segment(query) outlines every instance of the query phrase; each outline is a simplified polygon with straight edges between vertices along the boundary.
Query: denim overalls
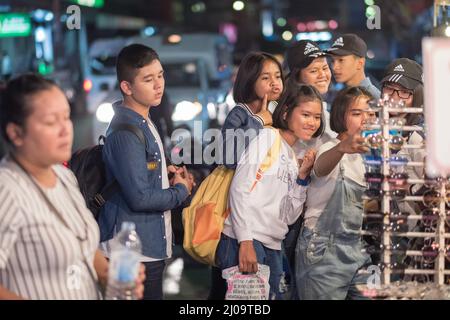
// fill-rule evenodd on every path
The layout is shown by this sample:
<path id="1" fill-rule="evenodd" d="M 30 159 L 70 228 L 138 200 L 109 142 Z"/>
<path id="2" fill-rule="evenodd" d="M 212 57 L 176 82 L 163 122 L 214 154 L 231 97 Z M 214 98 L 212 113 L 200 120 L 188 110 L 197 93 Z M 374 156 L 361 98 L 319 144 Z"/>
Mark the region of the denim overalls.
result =
<path id="1" fill-rule="evenodd" d="M 368 254 L 361 252 L 363 245 L 359 232 L 361 228 L 363 217 L 362 195 L 365 188 L 344 177 L 344 168 L 339 164 L 340 170 L 333 193 L 325 209 L 320 216 L 313 230 L 303 227 L 297 242 L 296 251 L 296 282 L 298 293 L 300 299 L 324 299 L 328 300 L 335 299 L 360 299 L 364 298 L 356 288 L 355 284 L 366 284 L 368 275 L 358 275 L 358 270 L 371 264 L 371 260 Z"/>

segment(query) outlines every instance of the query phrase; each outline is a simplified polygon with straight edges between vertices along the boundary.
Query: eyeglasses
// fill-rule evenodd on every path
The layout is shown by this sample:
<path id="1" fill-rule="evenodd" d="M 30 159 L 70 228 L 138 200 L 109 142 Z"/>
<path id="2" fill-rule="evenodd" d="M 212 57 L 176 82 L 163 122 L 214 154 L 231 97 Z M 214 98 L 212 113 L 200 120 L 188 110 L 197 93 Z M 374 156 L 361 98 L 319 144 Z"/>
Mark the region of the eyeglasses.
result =
<path id="1" fill-rule="evenodd" d="M 426 228 L 432 230 L 430 231 L 435 231 L 437 226 L 437 222 L 439 217 L 439 209 L 437 208 L 426 208 L 428 209 L 424 209 L 421 213 L 422 217 L 422 225 Z"/>
<path id="2" fill-rule="evenodd" d="M 450 262 L 450 242 L 447 238 L 445 246 L 445 256 L 448 262 Z"/>
<path id="3" fill-rule="evenodd" d="M 389 185 L 391 197 L 395 200 L 399 200 L 404 199 L 407 193 L 408 187 L 408 182 L 407 184 L 408 177 L 409 177 L 407 173 L 396 172 L 389 175 L 387 178 Z"/>
<path id="4" fill-rule="evenodd" d="M 382 193 L 382 184 L 384 177 L 385 176 L 381 173 L 377 172 L 366 172 L 365 175 L 365 179 L 368 184 L 368 188 L 369 189 L 364 192 L 364 196 L 370 199 L 373 199 L 381 197 Z"/>
<path id="5" fill-rule="evenodd" d="M 399 200 L 404 199 L 407 194 L 408 186 L 407 180 L 409 176 L 406 172 L 393 172 L 386 177 L 390 187 L 389 193 L 394 200 Z M 371 199 L 378 198 L 382 195 L 382 184 L 385 178 L 383 174 L 379 172 L 374 171 L 370 172 L 365 172 L 365 179 L 368 185 L 368 190 L 365 191 L 364 196 Z M 434 199 L 429 198 L 434 194 L 427 194 L 428 197 L 426 199 L 427 203 L 426 206 L 428 207 L 435 204 L 431 203 Z M 425 202 L 425 196 L 424 198 L 424 204 Z"/>
<path id="6" fill-rule="evenodd" d="M 441 197 L 441 193 L 439 191 L 432 189 L 428 189 L 430 190 L 426 190 L 423 194 L 423 205 L 427 208 L 438 208 L 440 204 Z"/>
<path id="7" fill-rule="evenodd" d="M 408 158 L 404 156 L 400 156 L 394 155 L 396 156 L 391 156 L 389 159 L 391 175 L 393 173 L 402 173 L 406 172 L 406 166 L 408 163 Z"/>
<path id="8" fill-rule="evenodd" d="M 400 151 L 405 141 L 403 137 L 401 135 L 397 134 L 396 135 L 392 135 L 389 140 L 389 147 L 392 153 L 395 154 L 399 151 Z"/>
<path id="9" fill-rule="evenodd" d="M 389 119 L 389 125 L 392 127 L 400 127 L 402 130 L 401 126 L 402 127 L 406 125 L 406 119 L 404 118 L 393 117 Z"/>
<path id="10" fill-rule="evenodd" d="M 369 147 L 371 149 L 378 149 L 382 147 L 383 142 L 383 138 L 379 130 L 375 131 L 377 132 L 366 134 L 368 135 L 362 136 L 365 137 L 365 145 Z"/>
<path id="11" fill-rule="evenodd" d="M 376 152 L 373 150 L 380 150 L 382 146 L 383 142 L 383 137 L 378 129 L 369 131 L 362 132 L 362 135 L 365 139 L 365 146 L 370 147 L 372 155 L 380 155 Z M 396 130 L 390 130 L 389 147 L 393 155 L 399 152 L 405 143 L 405 139 L 401 135 L 400 131 Z"/>
<path id="12" fill-rule="evenodd" d="M 389 221 L 389 225 L 384 225 L 381 219 L 383 218 L 366 218 L 366 221 L 364 221 L 362 229 L 364 231 L 363 236 L 367 238 L 371 239 L 371 243 L 379 243 L 379 249 L 381 250 L 384 248 L 381 244 L 381 235 L 385 232 L 408 232 L 409 230 L 406 215 L 402 214 L 403 215 L 391 215 Z M 391 239 L 390 248 L 392 250 L 401 250 L 401 244 L 396 242 Z"/>
<path id="13" fill-rule="evenodd" d="M 400 89 L 396 89 L 392 87 L 388 86 L 383 86 L 382 91 L 383 95 L 387 95 L 391 96 L 396 92 L 400 99 L 406 99 L 410 98 L 413 93 L 411 90 Z"/>
<path id="14" fill-rule="evenodd" d="M 440 188 L 440 186 L 443 181 L 444 180 L 440 177 L 433 177 L 427 176 L 425 173 L 424 180 L 424 186 L 428 188 L 433 189 Z"/>
<path id="15" fill-rule="evenodd" d="M 381 173 L 382 165 L 382 159 L 380 156 L 376 155 L 369 154 L 365 154 L 364 156 L 363 154 L 363 159 L 365 167 L 366 172 L 371 173 Z"/>
<path id="16" fill-rule="evenodd" d="M 424 263 L 429 265 L 434 264 L 435 261 L 439 254 L 439 244 L 434 241 L 430 242 L 432 243 L 425 243 L 421 251 L 422 251 L 422 255 Z"/>

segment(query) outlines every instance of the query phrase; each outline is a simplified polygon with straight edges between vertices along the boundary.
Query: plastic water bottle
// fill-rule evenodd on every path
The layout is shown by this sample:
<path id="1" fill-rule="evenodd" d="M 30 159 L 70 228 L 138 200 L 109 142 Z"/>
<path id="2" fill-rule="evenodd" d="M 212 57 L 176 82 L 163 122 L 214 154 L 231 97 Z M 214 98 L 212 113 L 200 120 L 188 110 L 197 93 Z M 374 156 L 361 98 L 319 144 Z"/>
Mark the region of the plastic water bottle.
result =
<path id="1" fill-rule="evenodd" d="M 134 292 L 136 284 L 135 282 L 139 272 L 141 252 L 141 242 L 135 230 L 135 224 L 131 222 L 122 222 L 121 230 L 111 242 L 111 247 L 108 282 L 105 299 L 108 300 L 132 300 L 136 299 Z"/>

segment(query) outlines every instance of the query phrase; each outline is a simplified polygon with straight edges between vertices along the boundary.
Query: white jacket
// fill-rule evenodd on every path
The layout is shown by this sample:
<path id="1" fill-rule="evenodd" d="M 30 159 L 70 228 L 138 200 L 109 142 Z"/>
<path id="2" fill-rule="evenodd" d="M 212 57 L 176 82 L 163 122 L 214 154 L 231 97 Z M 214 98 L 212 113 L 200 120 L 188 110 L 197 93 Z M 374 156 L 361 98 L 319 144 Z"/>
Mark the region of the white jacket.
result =
<path id="1" fill-rule="evenodd" d="M 281 250 L 281 243 L 288 231 L 288 225 L 293 224 L 301 214 L 306 197 L 306 187 L 297 184 L 298 169 L 297 162 L 293 149 L 281 138 L 281 146 L 268 169 L 262 175 L 258 170 L 265 159 L 268 151 L 276 140 L 277 131 L 272 129 L 263 129 L 256 138 L 252 140 L 239 161 L 229 192 L 229 206 L 231 211 L 230 216 L 225 220 L 223 233 L 239 242 L 246 240 L 257 240 L 270 249 Z M 257 175 L 261 176 L 257 182 Z"/>

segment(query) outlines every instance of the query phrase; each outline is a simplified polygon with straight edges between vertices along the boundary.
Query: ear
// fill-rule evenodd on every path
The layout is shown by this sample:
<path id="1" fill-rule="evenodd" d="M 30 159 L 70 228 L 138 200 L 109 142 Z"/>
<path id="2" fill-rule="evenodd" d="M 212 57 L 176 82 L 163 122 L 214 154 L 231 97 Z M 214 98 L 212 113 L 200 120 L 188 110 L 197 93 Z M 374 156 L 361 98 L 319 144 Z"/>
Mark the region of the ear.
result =
<path id="1" fill-rule="evenodd" d="M 358 59 L 358 67 L 360 70 L 364 70 L 365 66 L 365 59 L 366 58 L 362 57 Z"/>
<path id="2" fill-rule="evenodd" d="M 131 85 L 128 81 L 122 80 L 120 83 L 120 87 L 122 91 L 125 95 L 130 96 L 132 95 L 132 90 Z"/>
<path id="3" fill-rule="evenodd" d="M 24 141 L 24 132 L 23 128 L 16 124 L 11 122 L 7 124 L 6 129 L 6 133 L 9 139 L 15 147 L 19 147 L 23 145 Z"/>
<path id="4" fill-rule="evenodd" d="M 287 121 L 287 112 L 286 110 L 283 114 L 282 119 L 285 121 Z"/>

